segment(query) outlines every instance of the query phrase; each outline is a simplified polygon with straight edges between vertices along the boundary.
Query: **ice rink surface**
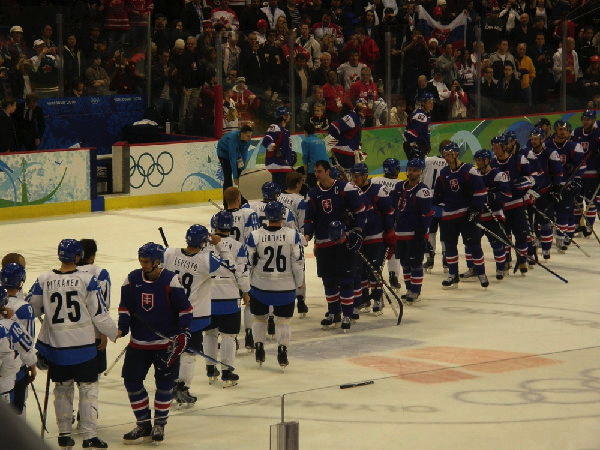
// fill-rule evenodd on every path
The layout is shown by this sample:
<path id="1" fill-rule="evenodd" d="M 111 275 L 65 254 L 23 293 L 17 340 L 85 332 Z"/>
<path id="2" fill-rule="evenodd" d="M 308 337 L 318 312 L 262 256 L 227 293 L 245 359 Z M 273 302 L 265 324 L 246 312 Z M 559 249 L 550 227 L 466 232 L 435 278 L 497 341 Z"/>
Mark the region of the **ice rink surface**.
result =
<path id="1" fill-rule="evenodd" d="M 326 308 L 322 288 L 315 274 L 315 261 L 310 248 L 306 253 L 308 318 L 294 318 L 289 353 L 290 365 L 283 374 L 276 362 L 276 345 L 268 343 L 266 364 L 259 368 L 251 354 L 240 348 L 236 362 L 240 385 L 227 389 L 208 385 L 203 362 L 199 360 L 191 391 L 200 398 L 193 409 L 172 409 L 163 449 L 268 449 L 270 425 L 280 421 L 281 394 L 285 394 L 285 420 L 299 420 L 301 449 L 357 449 L 600 449 L 600 253 L 600 245 L 592 238 L 578 240 L 591 255 L 589 259 L 572 246 L 565 255 L 553 253 L 548 265 L 570 280 L 566 285 L 540 268 L 496 282 L 490 248 L 485 242 L 486 260 L 491 286 L 485 291 L 476 283 L 461 283 L 458 290 L 442 291 L 441 258 L 437 258 L 433 274 L 426 274 L 421 302 L 405 307 L 404 323 L 397 327 L 389 305 L 382 316 L 363 315 L 348 334 L 319 327 Z M 109 212 L 0 224 L 2 254 L 14 250 L 27 256 L 27 290 L 40 272 L 57 267 L 56 248 L 61 238 L 95 238 L 98 244 L 97 264 L 108 269 L 113 282 L 111 315 L 116 319 L 120 287 L 127 273 L 137 267 L 137 247 L 148 241 L 160 242 L 157 226 L 163 226 L 171 246 L 184 246 L 184 231 L 193 223 L 207 224 L 215 209 L 207 204 Z M 135 422 L 120 376 L 121 363 L 107 376 L 100 379 L 99 436 L 113 448 L 123 448 L 121 437 Z M 37 432 L 41 424 L 31 391 L 27 406 L 27 419 Z M 49 407 L 49 443 L 55 447 L 57 433 L 51 396 Z M 108 346 L 109 365 L 126 343 L 126 339 Z M 339 384 L 374 379 L 373 385 L 341 390 Z M 34 385 L 43 398 L 46 372 L 40 372 Z M 153 394 L 153 377 L 145 383 Z M 82 440 L 75 435 L 78 448 Z"/>

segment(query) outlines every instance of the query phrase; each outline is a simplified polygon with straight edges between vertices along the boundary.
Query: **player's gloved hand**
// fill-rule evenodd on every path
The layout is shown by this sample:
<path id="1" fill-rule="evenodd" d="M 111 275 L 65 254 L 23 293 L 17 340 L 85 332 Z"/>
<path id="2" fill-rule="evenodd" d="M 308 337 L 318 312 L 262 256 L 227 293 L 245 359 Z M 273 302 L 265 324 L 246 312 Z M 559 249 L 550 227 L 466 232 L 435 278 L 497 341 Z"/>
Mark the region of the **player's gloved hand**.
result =
<path id="1" fill-rule="evenodd" d="M 394 248 L 395 248 L 397 239 L 396 236 L 394 229 L 390 229 L 385 232 L 383 236 L 384 241 L 389 247 Z"/>
<path id="2" fill-rule="evenodd" d="M 474 208 L 469 208 L 467 212 L 467 221 L 471 223 L 475 222 L 478 218 L 480 214 L 480 211 Z"/>
<path id="3" fill-rule="evenodd" d="M 37 360 L 36 365 L 38 369 L 43 370 L 48 370 L 49 366 L 49 364 L 47 360 L 46 360 L 38 351 L 36 355 L 37 356 Z"/>
<path id="4" fill-rule="evenodd" d="M 582 186 L 581 180 L 578 178 L 573 178 L 570 183 L 566 184 L 565 187 L 565 191 L 571 194 L 576 194 L 581 190 Z"/>
<path id="5" fill-rule="evenodd" d="M 354 228 L 348 233 L 347 238 L 347 242 L 346 244 L 348 249 L 354 251 L 359 251 L 362 245 L 363 239 L 360 229 Z"/>
<path id="6" fill-rule="evenodd" d="M 184 351 L 186 347 L 191 336 L 190 335 L 189 331 L 186 331 L 179 334 L 174 337 L 169 348 L 169 355 L 167 361 L 167 366 L 173 365 Z"/>

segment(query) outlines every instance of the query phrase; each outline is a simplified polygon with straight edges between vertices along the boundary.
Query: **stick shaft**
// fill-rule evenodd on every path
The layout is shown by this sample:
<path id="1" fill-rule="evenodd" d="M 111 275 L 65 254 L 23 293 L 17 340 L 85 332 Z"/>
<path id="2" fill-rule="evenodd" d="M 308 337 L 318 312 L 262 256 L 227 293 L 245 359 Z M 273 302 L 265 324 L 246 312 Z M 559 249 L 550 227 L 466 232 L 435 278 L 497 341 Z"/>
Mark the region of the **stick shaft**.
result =
<path id="1" fill-rule="evenodd" d="M 555 228 L 558 228 L 557 224 L 553 220 L 540 210 L 534 205 L 533 204 L 533 209 L 544 218 L 550 222 Z M 591 257 L 574 239 L 570 238 L 571 243 L 573 243 L 585 256 L 590 257 Z"/>
<path id="2" fill-rule="evenodd" d="M 123 349 L 104 373 L 104 376 L 107 376 L 115 366 L 119 360 L 123 357 L 127 349 L 127 346 L 123 348 Z"/>

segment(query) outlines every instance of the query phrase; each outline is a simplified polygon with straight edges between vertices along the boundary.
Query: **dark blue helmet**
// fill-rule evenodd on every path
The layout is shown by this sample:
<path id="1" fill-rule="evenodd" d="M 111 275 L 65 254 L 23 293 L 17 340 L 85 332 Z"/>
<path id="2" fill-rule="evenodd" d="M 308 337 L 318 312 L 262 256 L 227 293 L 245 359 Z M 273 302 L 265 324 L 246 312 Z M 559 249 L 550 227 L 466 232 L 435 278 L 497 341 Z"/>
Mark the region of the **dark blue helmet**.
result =
<path id="1" fill-rule="evenodd" d="M 506 145 L 507 143 L 507 139 L 506 135 L 498 135 L 500 136 L 496 136 L 491 139 L 491 143 L 492 145 L 495 144 Z"/>
<path id="2" fill-rule="evenodd" d="M 453 142 L 449 142 L 449 143 L 444 145 L 441 149 L 442 155 L 444 152 L 448 152 L 450 151 L 458 153 L 460 152 L 459 148 L 457 144 Z"/>
<path id="3" fill-rule="evenodd" d="M 9 298 L 8 293 L 5 288 L 0 286 L 0 308 L 4 308 L 7 305 L 8 301 Z"/>
<path id="4" fill-rule="evenodd" d="M 267 220 L 272 221 L 279 221 L 283 220 L 284 215 L 285 211 L 285 208 L 283 204 L 277 201 L 271 201 L 265 206 L 264 213 Z"/>
<path id="5" fill-rule="evenodd" d="M 423 159 L 415 158 L 410 160 L 409 160 L 407 164 L 407 169 L 409 168 L 413 168 L 423 170 L 425 167 L 425 162 Z"/>
<path id="6" fill-rule="evenodd" d="M 517 136 L 515 131 L 511 130 L 509 130 L 505 132 L 504 135 L 506 137 L 507 141 L 511 139 L 513 140 L 517 140 Z"/>
<path id="7" fill-rule="evenodd" d="M 563 120 L 558 120 L 554 122 L 553 128 L 555 131 L 559 128 L 565 128 L 570 131 L 572 130 L 572 127 L 570 123 Z"/>
<path id="8" fill-rule="evenodd" d="M 68 263 L 75 262 L 77 256 L 83 257 L 83 248 L 81 244 L 78 240 L 72 239 L 64 239 L 59 242 L 58 248 L 58 258 L 61 262 Z"/>
<path id="9" fill-rule="evenodd" d="M 542 129 L 538 127 L 534 127 L 531 131 L 529 135 L 530 137 L 537 136 L 544 138 L 545 134 L 543 130 Z"/>
<path id="10" fill-rule="evenodd" d="M 397 176 L 397 175 L 400 171 L 400 163 L 397 159 L 393 158 L 387 158 L 383 163 L 383 171 L 385 175 Z"/>
<path id="11" fill-rule="evenodd" d="M 202 244 L 207 242 L 209 238 L 209 233 L 206 227 L 198 224 L 194 224 L 188 228 L 185 238 L 188 246 L 195 248 L 201 248 Z"/>
<path id="12" fill-rule="evenodd" d="M 434 95 L 430 92 L 427 92 L 427 91 L 423 93 L 417 98 L 417 101 L 422 103 L 427 101 L 430 100 L 435 100 L 435 99 Z"/>
<path id="13" fill-rule="evenodd" d="M 278 120 L 279 119 L 286 115 L 289 115 L 290 113 L 288 108 L 284 106 L 280 106 L 276 108 L 275 112 L 275 116 Z"/>
<path id="14" fill-rule="evenodd" d="M 546 118 L 542 118 L 538 120 L 538 121 L 535 125 L 536 127 L 549 126 L 551 125 L 550 121 Z"/>
<path id="15" fill-rule="evenodd" d="M 487 149 L 481 149 L 477 151 L 476 151 L 474 155 L 474 159 L 486 159 L 486 158 L 491 160 L 493 156 L 491 151 Z"/>
<path id="16" fill-rule="evenodd" d="M 340 221 L 335 220 L 331 222 L 328 227 L 328 231 L 329 237 L 332 241 L 336 241 L 340 240 L 344 236 L 345 230 L 344 224 Z"/>
<path id="17" fill-rule="evenodd" d="M 355 109 L 358 109 L 364 107 L 368 107 L 368 105 L 367 101 L 363 98 L 358 98 L 355 102 L 354 107 L 355 105 Z"/>
<path id="18" fill-rule="evenodd" d="M 0 273 L 0 281 L 1 285 L 5 287 L 12 288 L 20 289 L 25 281 L 26 277 L 26 272 L 24 268 L 20 264 L 14 263 L 10 263 L 3 268 Z"/>
<path id="19" fill-rule="evenodd" d="M 265 182 L 261 188 L 262 192 L 263 200 L 269 201 L 273 201 L 277 199 L 277 198 L 281 192 L 280 186 L 275 183 L 271 182 Z"/>
<path id="20" fill-rule="evenodd" d="M 228 211 L 224 210 L 219 212 L 214 216 L 215 220 L 215 225 L 213 228 L 218 230 L 229 231 L 233 228 L 234 219 L 232 213 Z"/>
<path id="21" fill-rule="evenodd" d="M 367 166 L 366 164 L 361 162 L 362 163 L 357 163 L 352 167 L 350 171 L 352 174 L 367 175 L 368 175 L 369 171 Z"/>
<path id="22" fill-rule="evenodd" d="M 581 118 L 596 119 L 596 111 L 592 109 L 586 109 L 582 114 Z"/>
<path id="23" fill-rule="evenodd" d="M 165 249 L 162 245 L 152 242 L 150 242 L 145 244 L 138 249 L 138 258 L 148 258 L 154 261 L 157 260 L 161 263 L 164 261 L 164 255 Z"/>

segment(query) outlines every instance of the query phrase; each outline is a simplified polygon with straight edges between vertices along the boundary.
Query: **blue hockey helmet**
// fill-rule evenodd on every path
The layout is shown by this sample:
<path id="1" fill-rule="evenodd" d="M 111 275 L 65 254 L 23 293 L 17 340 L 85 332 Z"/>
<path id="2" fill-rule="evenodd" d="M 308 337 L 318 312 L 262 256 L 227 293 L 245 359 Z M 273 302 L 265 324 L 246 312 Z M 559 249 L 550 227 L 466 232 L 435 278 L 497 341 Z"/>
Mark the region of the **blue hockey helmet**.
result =
<path id="1" fill-rule="evenodd" d="M 364 107 L 368 107 L 368 103 L 367 103 L 366 99 L 360 97 L 355 101 L 354 105 L 355 109 L 361 108 Z"/>
<path id="2" fill-rule="evenodd" d="M 530 137 L 537 136 L 541 138 L 544 138 L 545 134 L 543 130 L 539 127 L 534 127 L 531 131 L 529 135 Z"/>
<path id="3" fill-rule="evenodd" d="M 364 175 L 368 175 L 369 171 L 367 166 L 366 164 L 361 162 L 362 163 L 356 163 L 349 171 L 353 174 Z"/>
<path id="4" fill-rule="evenodd" d="M 25 281 L 26 277 L 26 272 L 24 268 L 20 264 L 16 263 L 11 263 L 2 268 L 0 275 L 0 284 L 5 287 L 11 288 L 15 288 L 20 289 Z"/>
<path id="5" fill-rule="evenodd" d="M 505 132 L 504 135 L 507 141 L 510 140 L 517 140 L 517 136 L 515 131 L 511 130 L 509 130 Z"/>
<path id="6" fill-rule="evenodd" d="M 285 106 L 280 106 L 275 109 L 275 114 L 274 114 L 277 119 L 279 119 L 286 115 L 289 115 L 290 113 L 289 109 Z"/>
<path id="7" fill-rule="evenodd" d="M 340 221 L 335 220 L 331 222 L 328 227 L 328 233 L 329 237 L 332 241 L 336 241 L 340 240 L 344 236 L 345 230 L 344 224 Z"/>
<path id="8" fill-rule="evenodd" d="M 3 287 L 0 286 L 0 308 L 4 308 L 7 305 L 9 297 L 8 294 L 7 290 Z"/>
<path id="9" fill-rule="evenodd" d="M 553 128 L 555 131 L 559 128 L 564 128 L 571 132 L 572 128 L 572 127 L 570 123 L 566 121 L 562 120 L 558 120 L 554 122 Z"/>
<path id="10" fill-rule="evenodd" d="M 64 239 L 59 242 L 58 248 L 58 258 L 61 262 L 66 263 L 70 263 L 75 262 L 77 256 L 83 257 L 83 248 L 81 244 L 78 240 L 72 239 Z"/>
<path id="11" fill-rule="evenodd" d="M 278 184 L 271 182 L 267 182 L 263 184 L 261 189 L 262 191 L 263 200 L 271 201 L 276 200 L 281 192 L 281 188 Z"/>
<path id="12" fill-rule="evenodd" d="M 188 228 L 185 238 L 188 246 L 195 248 L 201 248 L 202 244 L 207 242 L 209 238 L 209 234 L 208 230 L 204 225 L 194 224 Z"/>
<path id="13" fill-rule="evenodd" d="M 502 134 L 504 135 L 495 136 L 491 139 L 491 143 L 492 145 L 495 144 L 506 145 L 507 143 L 507 138 L 505 134 Z"/>
<path id="14" fill-rule="evenodd" d="M 493 156 L 492 152 L 488 149 L 481 149 L 477 151 L 476 151 L 474 155 L 474 159 L 487 159 L 491 160 Z"/>
<path id="15" fill-rule="evenodd" d="M 214 217 L 215 221 L 215 226 L 212 228 L 225 231 L 230 231 L 233 227 L 234 220 L 233 215 L 230 211 L 222 210 L 217 213 Z"/>
<path id="16" fill-rule="evenodd" d="M 383 171 L 385 175 L 389 175 L 396 176 L 400 171 L 400 163 L 397 159 L 393 158 L 387 158 L 383 163 Z"/>
<path id="17" fill-rule="evenodd" d="M 450 142 L 441 147 L 441 152 L 442 154 L 446 152 L 452 152 L 459 153 L 460 151 L 458 145 L 454 142 Z"/>
<path id="18" fill-rule="evenodd" d="M 165 248 L 161 245 L 153 242 L 149 242 L 141 246 L 138 250 L 138 258 L 148 258 L 154 261 L 157 260 L 161 263 L 164 261 L 164 256 Z"/>
<path id="19" fill-rule="evenodd" d="M 596 111 L 592 109 L 586 109 L 582 114 L 581 118 L 593 119 L 594 121 L 596 118 Z"/>
<path id="20" fill-rule="evenodd" d="M 540 118 L 536 124 L 534 125 L 537 127 L 547 126 L 551 126 L 551 125 L 550 121 L 546 118 Z"/>
<path id="21" fill-rule="evenodd" d="M 412 158 L 414 159 L 409 160 L 407 164 L 407 169 L 410 168 L 422 170 L 424 170 L 425 166 L 425 161 L 422 159 L 416 158 Z"/>
<path id="22" fill-rule="evenodd" d="M 435 102 L 435 96 L 430 92 L 427 91 L 418 96 L 417 101 L 421 103 L 423 103 L 429 100 L 434 100 Z"/>
<path id="23" fill-rule="evenodd" d="M 285 209 L 284 205 L 277 201 L 271 201 L 265 206 L 264 213 L 266 218 L 270 221 L 279 221 L 283 220 Z"/>

